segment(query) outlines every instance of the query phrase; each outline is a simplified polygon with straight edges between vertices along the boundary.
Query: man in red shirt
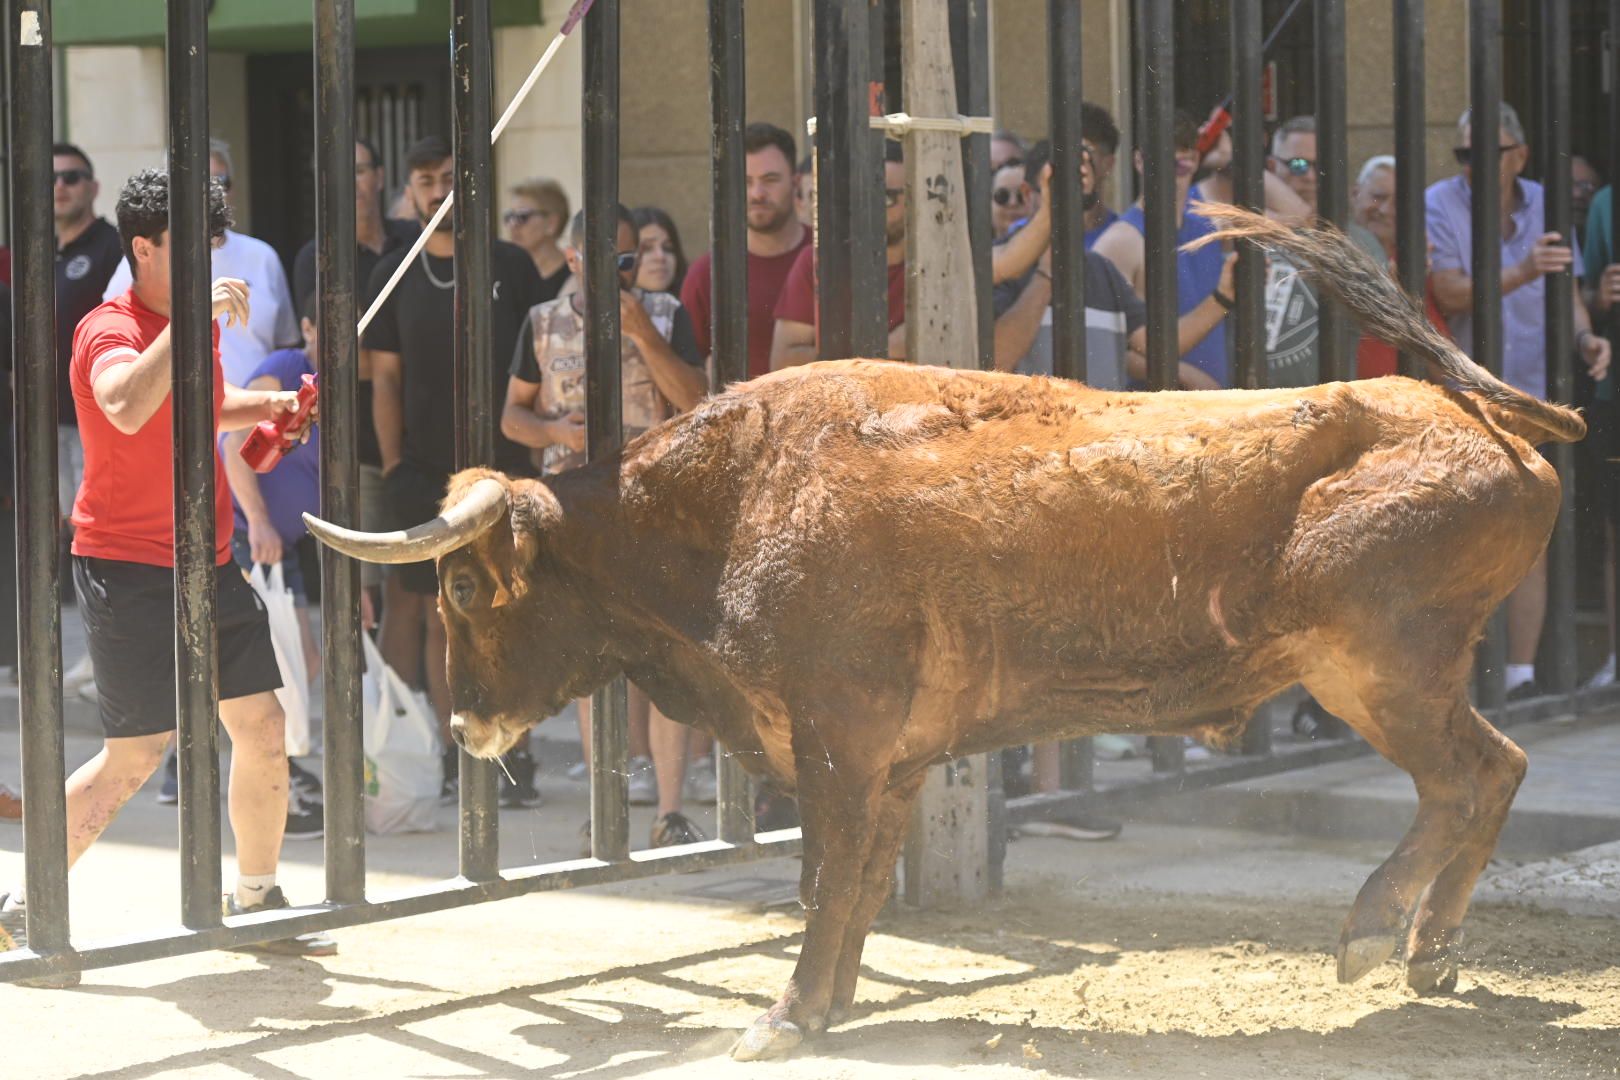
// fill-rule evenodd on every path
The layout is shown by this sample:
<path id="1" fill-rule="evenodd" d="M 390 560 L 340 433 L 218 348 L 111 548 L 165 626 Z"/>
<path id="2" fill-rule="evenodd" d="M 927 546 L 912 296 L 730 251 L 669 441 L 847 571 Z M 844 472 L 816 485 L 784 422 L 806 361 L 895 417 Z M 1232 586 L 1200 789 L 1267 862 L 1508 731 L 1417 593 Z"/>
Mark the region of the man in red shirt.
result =
<path id="1" fill-rule="evenodd" d="M 777 301 L 771 357 L 772 370 L 819 360 L 817 303 L 813 244 L 805 246 L 790 272 Z M 888 359 L 905 359 L 906 200 L 905 171 L 900 144 L 886 140 L 885 185 L 885 214 L 888 316 Z"/>
<path id="2" fill-rule="evenodd" d="M 85 451 L 85 474 L 73 506 L 73 578 L 99 685 L 99 709 L 106 736 L 102 750 L 67 780 L 67 858 L 70 866 L 83 854 L 162 761 L 175 729 L 173 473 L 171 386 L 169 191 L 167 172 L 146 169 L 128 180 L 117 203 L 118 233 L 135 276 L 130 290 L 90 311 L 75 332 L 69 376 Z M 215 455 L 216 601 L 219 713 L 232 742 L 228 803 L 240 877 L 225 903 L 228 915 L 288 906 L 275 880 L 288 804 L 284 717 L 273 691 L 281 685 L 264 607 L 231 558 L 232 506 L 223 466 Z M 213 328 L 215 430 L 240 429 L 296 409 L 296 393 L 243 390 L 226 384 L 220 365 L 218 323 Z M 240 280 L 221 278 L 212 283 L 212 313 L 242 325 L 248 320 L 248 287 Z M 328 956 L 336 945 L 318 933 L 262 947 L 269 951 Z M 209 201 L 210 232 L 217 240 L 231 221 L 221 184 L 213 183 Z M 20 890 L 0 900 L 4 928 L 14 939 L 24 901 Z"/>
<path id="3" fill-rule="evenodd" d="M 775 313 L 779 295 L 801 251 L 811 245 L 811 232 L 796 216 L 795 141 L 788 131 L 767 123 L 753 123 L 744 130 L 747 230 L 748 378 L 754 378 L 771 371 L 770 362 Z M 711 252 L 695 260 L 687 273 L 681 296 L 682 304 L 691 314 L 699 350 L 706 362 L 713 350 Z"/>

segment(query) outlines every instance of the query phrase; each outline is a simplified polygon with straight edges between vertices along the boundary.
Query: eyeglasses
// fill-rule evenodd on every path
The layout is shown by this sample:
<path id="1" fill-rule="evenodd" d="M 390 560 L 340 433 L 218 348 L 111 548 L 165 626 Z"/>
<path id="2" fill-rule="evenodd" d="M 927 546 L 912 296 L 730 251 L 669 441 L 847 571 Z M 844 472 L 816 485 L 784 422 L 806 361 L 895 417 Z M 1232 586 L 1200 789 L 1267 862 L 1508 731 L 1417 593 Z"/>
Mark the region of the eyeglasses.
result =
<path id="1" fill-rule="evenodd" d="M 1004 207 L 1015 205 L 1022 206 L 1025 200 L 1018 188 L 998 188 L 993 191 L 992 198 L 996 205 Z"/>
<path id="2" fill-rule="evenodd" d="M 618 253 L 616 257 L 617 271 L 622 274 L 636 270 L 641 255 L 636 251 Z"/>
<path id="3" fill-rule="evenodd" d="M 884 193 L 886 207 L 893 208 L 898 205 L 905 194 L 905 189 L 885 188 Z"/>
<path id="4" fill-rule="evenodd" d="M 72 187 L 92 178 L 92 174 L 87 170 L 74 168 L 54 172 L 54 182 L 59 183 Z"/>
<path id="5" fill-rule="evenodd" d="M 214 177 L 213 179 L 219 183 L 224 191 L 229 192 L 232 187 L 232 178 L 228 175 Z"/>
<path id="6" fill-rule="evenodd" d="M 1305 157 L 1293 157 L 1283 161 L 1283 165 L 1291 176 L 1298 177 L 1304 177 L 1315 172 L 1316 168 L 1316 161 Z"/>
<path id="7" fill-rule="evenodd" d="M 513 208 L 504 212 L 502 216 L 503 223 L 509 227 L 522 225 L 543 212 L 532 208 Z"/>
<path id="8" fill-rule="evenodd" d="M 1454 147 L 1452 152 L 1455 159 L 1459 165 L 1466 166 L 1471 165 L 1471 147 Z M 1498 157 L 1510 151 L 1517 149 L 1522 144 L 1514 143 L 1505 145 L 1500 145 L 1496 148 Z"/>

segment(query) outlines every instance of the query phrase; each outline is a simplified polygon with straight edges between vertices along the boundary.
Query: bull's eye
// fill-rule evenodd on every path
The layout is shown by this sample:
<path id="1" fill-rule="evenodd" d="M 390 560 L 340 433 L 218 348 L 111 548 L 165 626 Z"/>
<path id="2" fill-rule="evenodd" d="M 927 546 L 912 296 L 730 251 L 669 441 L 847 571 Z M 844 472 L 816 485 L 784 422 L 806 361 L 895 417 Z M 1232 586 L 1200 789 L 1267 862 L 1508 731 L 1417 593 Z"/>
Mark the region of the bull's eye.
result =
<path id="1" fill-rule="evenodd" d="M 464 574 L 454 579 L 451 584 L 451 598 L 458 607 L 466 607 L 471 604 L 476 594 L 476 587 L 472 579 Z"/>

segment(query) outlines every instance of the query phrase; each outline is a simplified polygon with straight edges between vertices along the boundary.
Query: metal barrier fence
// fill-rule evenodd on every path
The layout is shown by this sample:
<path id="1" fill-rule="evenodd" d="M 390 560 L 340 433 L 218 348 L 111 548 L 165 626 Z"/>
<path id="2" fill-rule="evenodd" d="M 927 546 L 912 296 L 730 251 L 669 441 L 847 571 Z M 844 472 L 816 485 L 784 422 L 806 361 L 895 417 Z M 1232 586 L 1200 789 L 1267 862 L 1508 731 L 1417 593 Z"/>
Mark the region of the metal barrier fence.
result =
<path id="1" fill-rule="evenodd" d="M 12 0 L 19 27 L 11 50 L 18 445 L 21 708 L 30 950 L 0 955 L 0 980 L 31 978 L 234 945 L 519 895 L 796 853 L 797 830 L 756 835 L 745 777 L 730 759 L 722 767 L 718 841 L 631 854 L 628 837 L 626 692 L 622 680 L 595 695 L 592 731 L 592 858 L 501 871 L 494 766 L 461 756 L 459 878 L 368 900 L 362 811 L 358 570 L 349 559 L 324 558 L 326 900 L 319 905 L 227 920 L 220 915 L 220 828 L 212 622 L 212 366 L 175 366 L 177 675 L 180 697 L 182 901 L 180 927 L 74 949 L 69 937 L 65 828 L 52 285 L 50 2 Z M 813 2 L 820 336 L 824 358 L 886 353 L 881 136 L 870 129 L 871 74 L 880 67 L 883 21 L 878 8 L 835 0 Z M 454 0 L 452 45 L 455 181 L 456 459 L 461 467 L 493 460 L 491 373 L 491 0 Z M 358 373 L 353 232 L 354 0 L 314 0 L 318 267 L 323 420 L 329 432 L 354 430 Z M 176 355 L 210 356 L 205 208 L 208 121 L 206 0 L 170 0 L 168 46 Z M 745 373 L 747 292 L 742 135 L 744 120 L 743 0 L 708 0 L 713 160 L 713 283 L 717 379 L 735 381 Z M 1163 390 L 1177 380 L 1173 0 L 1140 0 L 1134 58 L 1142 83 L 1149 384 Z M 1080 5 L 1048 0 L 1050 125 L 1054 139 L 1053 316 L 1057 375 L 1086 376 L 1080 140 Z M 583 13 L 587 295 L 616 296 L 614 204 L 618 201 L 619 0 L 579 0 L 562 33 Z M 1267 730 L 1254 729 L 1241 758 L 1188 768 L 1179 739 L 1152 739 L 1152 779 L 1099 787 L 1089 739 L 1066 746 L 1063 791 L 1012 801 L 1013 821 L 1054 815 L 1075 806 L 1234 780 L 1363 753 L 1363 744 L 1342 741 L 1274 752 Z M 1575 692 L 1571 449 L 1553 451 L 1567 495 L 1552 546 L 1552 697 L 1503 708 L 1501 633 L 1482 652 L 1479 700 L 1501 721 L 1588 710 L 1620 695 Z M 1422 0 L 1394 0 L 1400 280 L 1419 293 L 1425 277 Z M 1319 140 L 1323 215 L 1343 226 L 1348 216 L 1343 0 L 1316 0 Z M 1261 207 L 1261 0 L 1233 0 L 1230 16 L 1237 200 Z M 1501 351 L 1496 162 L 1491 143 L 1474 140 L 1477 357 L 1499 372 Z M 1568 10 L 1545 4 L 1548 229 L 1569 231 L 1567 99 Z M 619 449 L 619 305 L 589 304 L 587 393 L 592 457 Z M 1238 266 L 1235 383 L 1258 388 L 1265 380 L 1262 253 L 1245 245 Z M 988 22 L 982 4 L 951 5 L 960 109 L 988 112 Z M 1499 0 L 1470 0 L 1474 115 L 1495 117 L 1500 96 Z M 339 526 L 358 524 L 357 469 L 350 440 L 325 438 L 322 453 L 322 516 Z M 988 142 L 981 133 L 965 144 L 981 313 L 989 310 Z M 1551 390 L 1561 402 L 1572 393 L 1569 277 L 1553 274 L 1547 288 Z M 1350 377 L 1353 355 L 1343 318 L 1328 311 L 1321 326 L 1321 377 Z M 989 320 L 981 317 L 977 356 L 990 366 Z"/>

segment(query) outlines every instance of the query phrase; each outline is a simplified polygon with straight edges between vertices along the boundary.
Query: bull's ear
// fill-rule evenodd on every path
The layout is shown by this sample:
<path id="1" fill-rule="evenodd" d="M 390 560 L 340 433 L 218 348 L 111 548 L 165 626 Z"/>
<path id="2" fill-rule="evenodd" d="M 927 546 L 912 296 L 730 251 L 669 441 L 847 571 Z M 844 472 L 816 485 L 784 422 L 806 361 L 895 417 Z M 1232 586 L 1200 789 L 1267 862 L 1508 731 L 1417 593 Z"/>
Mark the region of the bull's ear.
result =
<path id="1" fill-rule="evenodd" d="M 526 565 L 515 538 L 510 515 L 498 520 L 477 542 L 478 555 L 495 586 L 489 606 L 497 609 L 521 597 L 528 591 L 527 579 L 522 568 Z"/>

